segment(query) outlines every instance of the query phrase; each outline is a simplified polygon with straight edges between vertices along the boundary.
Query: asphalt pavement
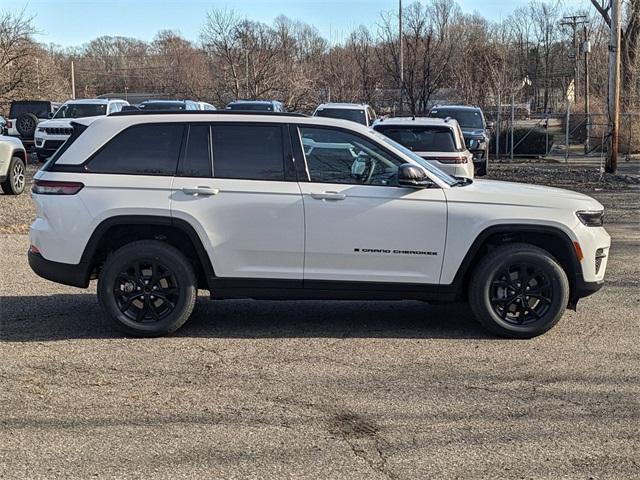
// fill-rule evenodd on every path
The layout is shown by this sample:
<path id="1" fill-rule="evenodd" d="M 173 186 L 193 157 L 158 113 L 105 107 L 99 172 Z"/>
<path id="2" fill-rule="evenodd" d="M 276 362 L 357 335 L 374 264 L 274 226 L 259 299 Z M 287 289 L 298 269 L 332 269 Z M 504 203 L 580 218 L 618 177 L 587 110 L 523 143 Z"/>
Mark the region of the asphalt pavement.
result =
<path id="1" fill-rule="evenodd" d="M 477 326 L 466 305 L 431 306 L 418 302 L 307 302 L 209 301 L 203 295 L 190 322 L 172 338 L 129 339 L 114 331 L 100 310 L 93 289 L 85 291 L 50 283 L 31 274 L 24 255 L 29 243 L 25 235 L 0 235 L 0 478 L 253 478 L 390 479 L 461 478 L 640 478 L 640 319 L 639 276 L 640 240 L 636 218 L 607 226 L 614 239 L 605 289 L 584 300 L 546 335 L 526 341 L 496 339 Z"/>

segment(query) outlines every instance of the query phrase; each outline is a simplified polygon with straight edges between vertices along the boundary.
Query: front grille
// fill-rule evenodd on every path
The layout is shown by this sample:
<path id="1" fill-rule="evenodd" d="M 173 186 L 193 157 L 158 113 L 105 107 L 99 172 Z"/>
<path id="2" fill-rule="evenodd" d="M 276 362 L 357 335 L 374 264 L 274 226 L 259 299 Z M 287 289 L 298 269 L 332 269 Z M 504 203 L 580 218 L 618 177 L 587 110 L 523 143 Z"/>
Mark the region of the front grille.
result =
<path id="1" fill-rule="evenodd" d="M 47 134 L 54 135 L 70 135 L 74 132 L 72 128 L 64 127 L 45 127 L 45 131 Z"/>
<path id="2" fill-rule="evenodd" d="M 46 140 L 42 146 L 42 148 L 51 149 L 57 149 L 66 141 L 62 140 Z"/>
<path id="3" fill-rule="evenodd" d="M 599 247 L 596 251 L 595 258 L 595 271 L 596 275 L 597 275 L 601 267 L 603 259 L 607 256 L 604 253 L 604 249 Z"/>

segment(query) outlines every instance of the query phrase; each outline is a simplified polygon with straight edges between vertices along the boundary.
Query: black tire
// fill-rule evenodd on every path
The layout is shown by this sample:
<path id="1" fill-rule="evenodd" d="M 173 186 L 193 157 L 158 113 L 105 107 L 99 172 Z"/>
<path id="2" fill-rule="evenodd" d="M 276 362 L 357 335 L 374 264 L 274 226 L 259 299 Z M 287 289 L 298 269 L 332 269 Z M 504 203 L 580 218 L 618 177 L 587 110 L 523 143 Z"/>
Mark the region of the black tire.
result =
<path id="1" fill-rule="evenodd" d="M 38 117 L 32 113 L 25 113 L 18 116 L 16 120 L 16 129 L 22 138 L 25 139 L 33 138 L 37 126 L 39 121 Z"/>
<path id="2" fill-rule="evenodd" d="M 144 240 L 127 244 L 108 256 L 100 275 L 97 289 L 99 303 L 117 327 L 130 335 L 144 337 L 156 337 L 173 333 L 187 321 L 193 310 L 197 296 L 197 280 L 192 266 L 188 259 L 174 247 L 163 242 L 152 240 Z"/>
<path id="3" fill-rule="evenodd" d="M 17 157 L 13 157 L 10 162 L 5 181 L 1 185 L 3 192 L 9 195 L 19 195 L 24 191 L 26 183 L 26 168 L 23 160 Z"/>
<path id="4" fill-rule="evenodd" d="M 475 176 L 485 176 L 487 173 L 487 160 L 485 157 L 482 162 L 478 164 L 475 174 Z"/>
<path id="5" fill-rule="evenodd" d="M 501 246 L 490 252 L 479 262 L 472 275 L 469 287 L 469 300 L 472 311 L 481 324 L 488 330 L 500 336 L 512 338 L 531 338 L 548 331 L 560 320 L 566 308 L 569 298 L 569 284 L 566 273 L 549 252 L 533 245 L 522 243 L 515 243 Z"/>

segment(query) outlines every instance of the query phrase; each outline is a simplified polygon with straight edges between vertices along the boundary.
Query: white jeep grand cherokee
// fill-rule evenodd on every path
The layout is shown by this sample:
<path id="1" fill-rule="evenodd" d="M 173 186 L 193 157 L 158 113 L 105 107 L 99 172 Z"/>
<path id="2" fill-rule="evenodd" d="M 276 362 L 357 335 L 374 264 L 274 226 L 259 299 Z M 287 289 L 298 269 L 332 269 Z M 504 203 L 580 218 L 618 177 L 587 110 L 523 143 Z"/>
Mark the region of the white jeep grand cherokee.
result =
<path id="1" fill-rule="evenodd" d="M 598 290 L 602 286 L 611 239 L 602 226 L 603 206 L 588 196 L 559 189 L 484 180 L 454 179 L 382 134 L 349 121 L 277 113 L 200 112 L 158 113 L 123 112 L 89 122 L 78 120 L 72 136 L 35 176 L 32 192 L 38 215 L 30 231 L 29 263 L 41 277 L 86 289 L 91 279 L 98 279 L 98 298 L 107 315 L 128 333 L 144 336 L 168 334 L 179 328 L 192 313 L 198 288 L 210 290 L 211 298 L 420 300 L 441 302 L 468 299 L 480 323 L 498 335 L 526 338 L 548 331 L 577 300 Z"/>

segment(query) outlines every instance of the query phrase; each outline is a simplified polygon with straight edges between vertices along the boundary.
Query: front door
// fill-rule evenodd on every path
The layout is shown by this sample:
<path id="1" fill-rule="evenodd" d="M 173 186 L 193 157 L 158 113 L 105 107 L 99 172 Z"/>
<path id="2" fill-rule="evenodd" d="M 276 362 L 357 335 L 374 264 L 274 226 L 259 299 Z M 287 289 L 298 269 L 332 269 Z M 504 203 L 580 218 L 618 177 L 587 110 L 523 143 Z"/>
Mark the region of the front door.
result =
<path id="1" fill-rule="evenodd" d="M 318 280 L 438 284 L 442 265 L 446 231 L 446 203 L 444 194 L 440 187 L 417 189 L 397 187 L 397 168 L 403 161 L 372 140 L 348 130 L 324 127 L 312 127 L 300 125 L 298 129 L 308 178 L 300 182 L 305 212 L 305 255 L 304 280 Z"/>

